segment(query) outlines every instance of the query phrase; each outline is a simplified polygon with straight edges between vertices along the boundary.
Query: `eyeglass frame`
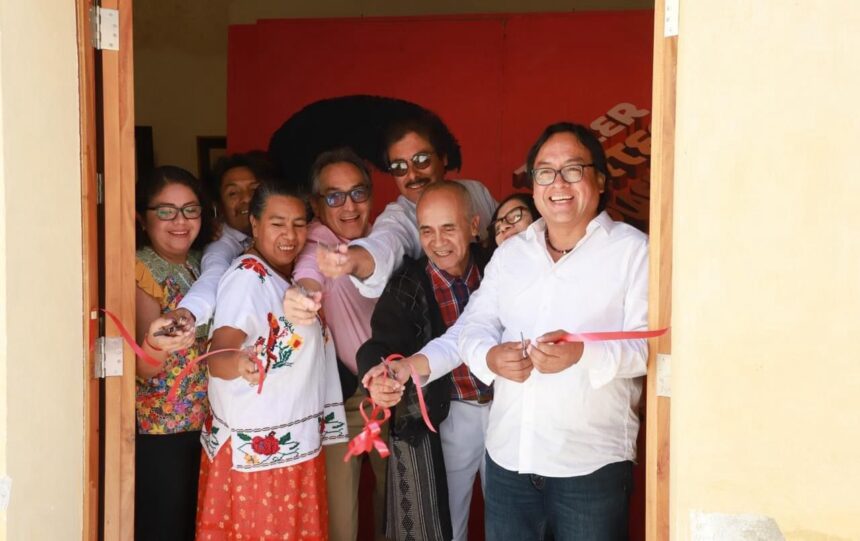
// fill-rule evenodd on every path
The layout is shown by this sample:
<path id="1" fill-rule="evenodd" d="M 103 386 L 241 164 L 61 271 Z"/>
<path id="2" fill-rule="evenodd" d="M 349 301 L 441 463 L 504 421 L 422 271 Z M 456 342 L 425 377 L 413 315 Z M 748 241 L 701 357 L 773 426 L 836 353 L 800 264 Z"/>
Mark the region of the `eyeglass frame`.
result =
<path id="1" fill-rule="evenodd" d="M 493 231 L 496 236 L 501 232 L 497 230 L 497 226 L 500 222 L 504 222 L 512 226 L 522 220 L 523 216 L 523 211 L 527 211 L 531 216 L 531 211 L 528 207 L 524 205 L 520 205 L 511 209 L 502 216 L 493 221 Z M 512 221 L 508 217 L 517 210 L 521 211 L 518 217 Z"/>
<path id="2" fill-rule="evenodd" d="M 318 194 L 318 196 L 325 204 L 328 208 L 338 208 L 345 205 L 347 196 L 356 204 L 364 203 L 369 200 L 372 194 L 371 186 L 363 184 L 354 187 L 347 191 L 335 191 L 324 194 Z M 338 204 L 332 204 L 328 199 L 334 196 L 342 197 L 342 201 Z M 363 191 L 366 192 L 366 197 L 360 200 L 356 198 L 354 194 L 359 191 Z"/>
<path id="3" fill-rule="evenodd" d="M 413 168 L 420 171 L 427 170 L 430 166 L 432 161 L 433 151 L 422 151 L 416 153 L 408 159 L 397 159 L 389 162 L 388 167 L 388 171 L 392 176 L 401 177 L 408 174 L 410 161 Z M 417 158 L 426 156 L 426 161 L 418 162 Z M 403 168 L 395 168 L 395 164 L 404 164 Z"/>
<path id="4" fill-rule="evenodd" d="M 595 167 L 595 163 L 589 163 L 587 164 L 572 164 L 564 166 L 560 169 L 556 169 L 551 167 L 538 167 L 531 170 L 531 176 L 534 183 L 541 186 L 550 186 L 560 174 L 564 181 L 570 184 L 574 184 L 580 182 L 584 175 L 584 171 L 586 167 Z M 537 180 L 537 172 L 547 170 L 552 170 L 554 174 L 550 182 L 542 183 Z M 573 181 L 569 180 L 566 177 L 563 171 L 567 169 L 579 170 L 579 178 Z"/>
<path id="5" fill-rule="evenodd" d="M 156 211 L 156 218 L 161 221 L 173 221 L 177 219 L 180 213 L 181 213 L 184 219 L 191 220 L 201 219 L 203 214 L 203 207 L 199 202 L 178 207 L 174 205 L 163 204 L 145 208 L 148 211 Z M 169 209 L 173 211 L 172 216 L 168 218 L 160 216 L 158 211 L 162 209 Z M 198 209 L 200 213 L 195 216 L 191 217 L 188 216 L 187 211 L 194 208 Z"/>

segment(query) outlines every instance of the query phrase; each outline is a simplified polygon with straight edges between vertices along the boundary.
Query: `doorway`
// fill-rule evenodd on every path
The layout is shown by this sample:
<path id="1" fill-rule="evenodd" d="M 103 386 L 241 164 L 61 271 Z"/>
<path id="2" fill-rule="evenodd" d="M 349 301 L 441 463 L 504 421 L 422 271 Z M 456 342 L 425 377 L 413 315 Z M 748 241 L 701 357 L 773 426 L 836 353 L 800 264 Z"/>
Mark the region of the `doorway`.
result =
<path id="1" fill-rule="evenodd" d="M 93 119 L 85 128 L 102 136 L 87 135 L 89 162 L 84 159 L 86 240 L 94 259 L 88 259 L 90 306 L 104 306 L 121 314 L 126 326 L 133 329 L 133 281 L 128 270 L 133 262 L 134 125 L 151 126 L 155 163 L 175 163 L 195 172 L 200 159 L 196 143 L 198 137 L 234 136 L 227 98 L 221 106 L 206 102 L 218 87 L 227 95 L 232 75 L 227 70 L 229 50 L 226 37 L 229 22 L 295 16 L 278 12 L 273 2 L 254 14 L 248 3 L 220 2 L 219 9 L 194 3 L 149 3 L 115 0 L 102 2 L 102 7 L 120 10 L 120 50 L 98 52 L 80 64 L 90 87 L 81 97 Z M 88 391 L 91 445 L 95 434 L 103 434 L 105 443 L 99 455 L 91 450 L 87 476 L 90 488 L 85 504 L 88 538 L 130 539 L 133 526 L 134 357 L 127 350 L 123 357 L 124 377 L 105 379 L 98 401 L 91 385 Z M 675 38 L 662 38 L 662 17 L 651 16 L 655 22 L 651 119 L 650 232 L 652 237 L 651 328 L 663 326 L 669 322 L 671 263 L 671 143 L 674 125 L 674 86 Z M 657 396 L 656 354 L 670 352 L 669 337 L 653 342 L 647 382 L 648 412 L 642 423 L 646 438 L 643 536 L 648 539 L 668 539 L 668 397 Z M 176 77 L 197 63 L 192 75 L 199 98 L 192 107 L 182 98 L 173 99 L 168 88 L 178 86 Z M 183 16 L 193 19 L 205 16 L 202 26 L 186 29 L 187 42 L 173 40 L 169 21 L 182 21 Z M 514 166 L 493 174 L 499 190 L 512 189 Z M 98 197 L 97 169 L 104 176 L 103 230 L 99 238 Z M 195 37 L 216 35 L 223 28 L 224 43 L 208 37 L 195 41 Z M 78 0 L 80 12 L 89 11 L 91 1 Z M 232 150 L 248 150 L 237 143 L 229 142 Z M 98 295 L 98 282 L 105 283 L 101 299 Z M 663 1 L 657 1 L 656 14 L 662 13 Z M 106 335 L 115 336 L 117 331 L 108 325 Z M 93 336 L 91 319 L 83 323 Z M 213 68 L 223 58 L 224 70 Z M 95 411 L 104 411 L 101 424 Z M 100 464 L 104 475 L 93 474 Z M 346 7 L 343 16 L 355 16 Z M 95 114 L 99 103 L 104 114 Z M 101 510 L 92 502 L 103 501 Z M 147 48 L 147 42 L 163 45 Z M 601 116 L 586 119 L 597 123 Z M 140 34 L 140 39 L 133 41 L 132 34 Z M 199 112 L 208 106 L 209 114 Z M 97 246 L 103 242 L 101 256 Z"/>

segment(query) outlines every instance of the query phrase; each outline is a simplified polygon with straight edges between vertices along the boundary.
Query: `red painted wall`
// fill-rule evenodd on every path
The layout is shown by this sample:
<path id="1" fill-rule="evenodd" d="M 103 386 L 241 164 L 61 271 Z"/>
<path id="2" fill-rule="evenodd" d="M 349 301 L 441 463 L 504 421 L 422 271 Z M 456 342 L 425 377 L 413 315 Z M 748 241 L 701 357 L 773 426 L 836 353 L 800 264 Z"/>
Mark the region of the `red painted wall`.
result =
<path id="1" fill-rule="evenodd" d="M 228 82 L 228 147 L 231 152 L 267 147 L 270 135 L 293 113 L 317 100 L 351 94 L 371 94 L 406 99 L 438 112 L 462 145 L 463 169 L 449 174 L 453 178 L 474 178 L 483 181 L 498 199 L 512 191 L 512 172 L 523 164 L 528 147 L 547 123 L 563 119 L 589 124 L 623 101 L 650 110 L 653 11 L 629 11 L 552 14 L 484 15 L 402 18 L 270 20 L 229 28 Z M 380 208 L 397 194 L 389 180 L 383 175 L 376 177 L 376 204 Z"/>
<path id="2" fill-rule="evenodd" d="M 653 11 L 629 11 L 547 14 L 485 15 L 391 18 L 274 20 L 230 27 L 228 65 L 228 147 L 231 152 L 266 148 L 271 134 L 294 113 L 316 100 L 352 94 L 370 94 L 410 100 L 440 114 L 462 146 L 463 168 L 449 177 L 481 179 L 498 199 L 513 191 L 511 174 L 524 163 L 527 149 L 547 123 L 568 120 L 601 127 L 608 136 L 604 144 L 617 155 L 611 182 L 624 196 L 624 208 L 615 215 L 647 221 L 647 198 L 652 56 Z M 643 539 L 644 473 L 636 468 L 637 486 L 631 513 L 631 539 Z M 374 174 L 376 212 L 397 195 L 387 175 Z M 607 113 L 622 102 L 644 111 L 633 123 Z"/>

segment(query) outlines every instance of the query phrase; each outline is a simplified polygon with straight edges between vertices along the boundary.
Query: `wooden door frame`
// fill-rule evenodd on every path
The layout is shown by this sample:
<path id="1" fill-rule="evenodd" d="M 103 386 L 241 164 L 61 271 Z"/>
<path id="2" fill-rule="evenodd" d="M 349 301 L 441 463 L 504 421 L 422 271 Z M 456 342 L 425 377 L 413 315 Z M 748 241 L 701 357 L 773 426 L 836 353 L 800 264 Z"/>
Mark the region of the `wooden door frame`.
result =
<path id="1" fill-rule="evenodd" d="M 677 52 L 677 36 L 664 38 L 664 22 L 665 0 L 655 0 L 652 96 L 650 205 L 649 222 L 649 329 L 668 327 L 671 321 L 671 305 L 674 157 Z M 669 487 L 670 397 L 657 395 L 657 355 L 671 355 L 671 332 L 651 342 L 646 383 L 646 531 L 646 541 L 665 541 L 669 539 Z"/>
<path id="2" fill-rule="evenodd" d="M 81 187 L 83 258 L 83 330 L 85 349 L 82 353 L 84 385 L 84 431 L 85 437 L 84 454 L 83 539 L 87 541 L 97 541 L 99 529 L 100 439 L 99 413 L 100 409 L 100 381 L 94 377 L 94 344 L 99 332 L 98 315 L 91 312 L 99 304 L 98 201 L 97 168 L 98 164 L 95 86 L 95 60 L 89 16 L 90 1 L 78 0 L 76 4 L 77 40 L 79 79 L 81 161 Z"/>
<path id="3" fill-rule="evenodd" d="M 83 316 L 83 325 L 88 349 L 84 354 L 85 397 L 85 487 L 83 497 L 83 539 L 133 540 L 134 534 L 135 372 L 136 366 L 134 353 L 127 347 L 123 350 L 123 376 L 106 378 L 104 385 L 104 402 L 100 401 L 100 381 L 94 377 L 92 344 L 98 332 L 98 318 L 100 278 L 104 285 L 103 307 L 118 315 L 127 329 L 134 329 L 135 303 L 135 283 L 133 270 L 135 262 L 135 168 L 134 135 L 132 0 L 100 0 L 101 7 L 119 10 L 119 50 L 93 50 L 90 10 L 94 0 L 76 0 L 80 108 L 84 302 L 87 309 Z M 97 172 L 101 163 L 103 178 L 103 267 L 99 261 L 98 192 Z M 119 337 L 118 329 L 108 321 L 104 328 L 106 336 Z M 96 73 L 97 54 L 100 61 L 100 77 Z M 100 408 L 104 413 L 104 424 L 99 423 Z M 104 450 L 100 450 L 100 438 L 104 439 Z M 96 114 L 100 104 L 101 122 Z M 104 512 L 100 521 L 100 505 Z"/>

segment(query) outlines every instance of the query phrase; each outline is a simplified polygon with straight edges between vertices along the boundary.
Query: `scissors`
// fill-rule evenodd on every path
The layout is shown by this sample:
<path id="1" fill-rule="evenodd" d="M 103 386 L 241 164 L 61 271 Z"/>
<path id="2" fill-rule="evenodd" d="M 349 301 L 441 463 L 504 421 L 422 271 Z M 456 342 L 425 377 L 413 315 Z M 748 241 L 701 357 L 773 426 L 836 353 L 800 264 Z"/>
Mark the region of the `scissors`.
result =
<path id="1" fill-rule="evenodd" d="M 527 347 L 526 342 L 524 338 L 524 336 L 522 332 L 520 332 L 521 341 L 522 357 L 523 359 L 527 358 L 528 354 L 527 353 Z"/>
<path id="2" fill-rule="evenodd" d="M 185 326 L 185 318 L 181 316 L 178 320 L 174 320 L 169 324 L 162 327 L 158 330 L 153 333 L 153 336 L 164 336 L 162 335 L 172 336 L 179 330 L 183 330 Z"/>
<path id="3" fill-rule="evenodd" d="M 381 361 L 384 366 L 385 366 L 386 370 L 386 375 L 388 378 L 395 379 L 395 375 L 394 371 L 391 367 L 390 363 L 385 357 L 381 357 Z"/>

